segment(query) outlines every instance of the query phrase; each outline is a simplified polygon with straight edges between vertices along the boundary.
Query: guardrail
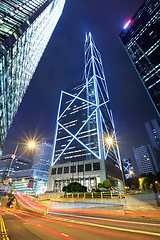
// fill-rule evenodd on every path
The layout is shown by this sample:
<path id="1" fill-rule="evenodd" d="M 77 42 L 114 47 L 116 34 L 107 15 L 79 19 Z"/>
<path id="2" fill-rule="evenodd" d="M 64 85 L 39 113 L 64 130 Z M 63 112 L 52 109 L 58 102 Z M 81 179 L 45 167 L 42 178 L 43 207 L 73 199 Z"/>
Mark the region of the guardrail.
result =
<path id="1" fill-rule="evenodd" d="M 73 198 L 80 199 L 78 198 L 87 199 L 95 199 L 100 198 L 98 199 L 115 198 L 122 198 L 124 197 L 124 193 L 122 192 L 90 192 L 92 193 L 88 192 L 84 192 L 86 193 L 64 193 L 62 196 L 61 194 L 61 198 Z"/>
<path id="2" fill-rule="evenodd" d="M 124 198 L 124 192 L 112 191 L 108 192 L 92 192 L 70 193 L 65 193 L 61 192 L 58 196 L 57 193 L 51 192 L 53 193 L 49 193 L 41 194 L 38 199 L 39 201 L 48 200 L 60 200 L 66 199 L 66 200 L 89 199 L 103 199 Z"/>

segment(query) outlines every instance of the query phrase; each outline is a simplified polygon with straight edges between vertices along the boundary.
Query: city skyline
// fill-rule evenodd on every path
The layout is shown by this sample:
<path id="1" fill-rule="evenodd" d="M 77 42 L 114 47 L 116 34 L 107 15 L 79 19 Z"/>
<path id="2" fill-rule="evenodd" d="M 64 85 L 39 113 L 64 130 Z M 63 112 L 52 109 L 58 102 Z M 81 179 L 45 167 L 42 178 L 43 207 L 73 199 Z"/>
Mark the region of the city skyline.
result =
<path id="1" fill-rule="evenodd" d="M 135 14 L 144 1 L 132 1 L 129 3 L 126 1 L 116 1 L 116 10 L 113 3 L 108 4 L 103 0 L 101 0 L 97 7 L 97 1 L 93 1 L 91 8 L 88 0 L 84 3 L 71 1 L 66 3 L 63 14 L 52 38 L 37 69 L 31 82 L 30 86 L 18 112 L 16 118 L 10 131 L 4 147 L 4 152 L 8 151 L 10 145 L 10 151 L 13 151 L 17 140 L 24 135 L 23 131 L 27 134 L 32 133 L 32 137 L 38 127 L 37 134 L 40 134 L 52 143 L 54 137 L 56 122 L 56 116 L 58 105 L 60 90 L 70 85 L 81 81 L 83 73 L 83 47 L 84 33 L 89 30 L 92 32 L 94 38 L 98 45 L 103 57 L 102 59 L 108 83 L 108 88 L 110 93 L 111 105 L 113 112 L 118 141 L 120 146 L 121 156 L 133 159 L 132 147 L 137 147 L 150 142 L 145 132 L 144 123 L 152 119 L 157 117 L 156 113 L 131 63 L 122 46 L 118 36 L 127 20 Z M 25 116 L 25 122 L 23 119 Z"/>

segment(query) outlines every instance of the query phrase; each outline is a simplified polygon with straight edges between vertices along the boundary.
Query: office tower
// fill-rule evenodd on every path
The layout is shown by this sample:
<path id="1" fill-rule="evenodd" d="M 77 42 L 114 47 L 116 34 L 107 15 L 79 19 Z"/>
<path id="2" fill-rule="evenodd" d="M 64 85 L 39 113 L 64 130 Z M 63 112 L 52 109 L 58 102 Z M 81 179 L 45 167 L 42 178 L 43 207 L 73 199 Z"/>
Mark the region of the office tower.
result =
<path id="1" fill-rule="evenodd" d="M 120 37 L 122 43 L 136 70 L 157 112 L 160 118 L 160 59 L 159 55 L 160 51 L 160 2 L 159 0 L 146 0 L 139 10 L 137 12 L 126 24 L 123 31 L 121 32 Z"/>
<path id="2" fill-rule="evenodd" d="M 24 1 L 16 0 L 0 1 L 0 145 L 2 145 L 20 104 L 28 86 L 47 44 L 63 10 L 65 0 L 28 0 Z"/>
<path id="3" fill-rule="evenodd" d="M 135 173 L 134 173 L 132 165 L 131 167 L 131 162 L 129 158 L 123 158 L 122 160 L 122 164 L 123 170 L 125 177 L 126 181 L 128 178 L 132 178 Z"/>
<path id="4" fill-rule="evenodd" d="M 14 190 L 14 192 L 23 192 L 25 193 L 39 195 L 37 194 L 43 193 L 45 192 L 47 187 L 48 173 L 47 171 L 43 171 L 38 169 L 29 169 L 27 170 L 20 170 L 15 172 L 13 176 L 12 183 L 12 187 Z"/>
<path id="5" fill-rule="evenodd" d="M 146 174 L 150 173 L 155 174 L 158 172 L 157 160 L 155 155 L 150 145 L 146 145 L 148 146 L 142 146 L 137 148 L 133 148 L 134 153 L 136 161 L 136 162 L 138 169 L 138 174 Z"/>
<path id="6" fill-rule="evenodd" d="M 16 171 L 30 169 L 31 167 L 31 160 L 29 159 L 24 158 L 20 156 L 16 156 L 15 159 L 14 159 L 9 172 L 8 177 L 11 178 L 12 178 L 14 174 Z M 11 163 L 11 162 L 13 158 L 13 156 L 11 153 L 10 155 L 6 155 L 1 157 L 0 162 L 0 176 L 2 182 L 6 177 Z"/>
<path id="7" fill-rule="evenodd" d="M 145 122 L 145 126 L 148 136 L 149 137 L 152 148 L 153 151 L 156 156 L 157 164 L 160 172 L 160 124 L 159 120 L 155 119 L 154 119 L 150 121 L 146 123 Z"/>
<path id="8" fill-rule="evenodd" d="M 95 45 L 90 32 L 86 37 L 84 51 L 85 49 L 85 66 L 84 81 L 69 89 L 71 90 L 61 92 L 57 121 L 56 135 L 54 145 L 53 159 L 52 160 L 48 184 L 48 189 L 62 189 L 63 185 L 75 180 L 82 183 L 90 189 L 93 187 L 96 188 L 98 183 L 108 178 L 115 182 L 117 187 L 122 187 L 120 164 L 120 160 L 112 112 L 110 108 L 110 103 L 102 62 L 100 54 Z"/>
<path id="9" fill-rule="evenodd" d="M 151 143 L 152 147 L 153 147 L 158 150 L 160 151 L 160 126 L 159 121 L 158 121 L 155 119 L 154 119 L 150 121 L 146 123 L 145 122 L 145 127 Z"/>
<path id="10" fill-rule="evenodd" d="M 36 146 L 34 155 L 33 160 L 32 168 L 39 168 L 37 169 L 44 171 L 48 171 L 49 173 L 50 162 L 51 164 L 51 158 L 53 150 L 53 145 L 49 143 L 45 142 L 41 142 L 43 143 L 38 143 Z"/>

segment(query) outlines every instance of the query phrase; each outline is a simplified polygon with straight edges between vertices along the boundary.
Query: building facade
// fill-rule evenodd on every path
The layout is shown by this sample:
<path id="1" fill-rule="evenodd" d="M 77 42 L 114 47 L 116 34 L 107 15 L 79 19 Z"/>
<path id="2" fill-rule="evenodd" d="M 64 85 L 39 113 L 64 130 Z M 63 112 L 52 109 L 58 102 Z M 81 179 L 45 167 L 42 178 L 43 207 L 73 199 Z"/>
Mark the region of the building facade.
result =
<path id="1" fill-rule="evenodd" d="M 159 170 L 157 163 L 157 159 L 155 154 L 150 145 L 146 145 L 148 146 L 142 146 L 137 148 L 133 148 L 134 153 L 138 170 L 138 174 L 150 174 L 148 173 L 156 174 Z"/>
<path id="2" fill-rule="evenodd" d="M 30 169 L 26 170 L 21 170 L 14 172 L 13 178 L 12 179 L 11 186 L 12 192 L 21 192 L 33 195 L 38 195 L 45 192 L 47 188 L 48 172 L 37 169 Z"/>
<path id="3" fill-rule="evenodd" d="M 19 1 L 10 0 L 6 1 L 1 1 L 0 8 L 0 144 L 2 145 L 20 104 L 35 70 L 55 27 L 64 7 L 65 0 L 33 0 Z"/>
<path id="4" fill-rule="evenodd" d="M 117 188 L 122 188 L 122 180 L 120 164 L 120 159 L 112 113 L 110 107 L 110 103 L 102 62 L 100 54 L 95 45 L 91 33 L 86 35 L 85 48 L 85 66 L 84 81 L 69 89 L 71 90 L 61 92 L 57 121 L 56 135 L 54 145 L 53 154 L 48 183 L 48 190 L 53 190 L 58 189 L 62 190 L 63 186 L 70 182 L 75 181 L 81 182 L 83 184 L 90 190 L 92 186 L 97 187 L 97 183 L 102 182 L 108 177 L 115 184 Z"/>
<path id="5" fill-rule="evenodd" d="M 30 169 L 31 167 L 31 163 L 33 162 L 29 159 L 24 158 L 20 156 L 15 156 L 14 160 L 13 157 L 13 156 L 11 153 L 10 155 L 6 155 L 1 157 L 0 162 L 0 177 L 2 182 L 6 177 L 11 163 L 12 162 L 12 163 L 8 176 L 8 178 L 12 178 L 14 174 L 16 171 Z M 11 161 L 13 160 L 13 162 Z"/>
<path id="6" fill-rule="evenodd" d="M 150 121 L 146 123 L 145 122 L 145 127 L 149 138 L 152 146 L 153 147 L 158 150 L 160 151 L 160 122 L 158 120 L 154 119 Z"/>
<path id="7" fill-rule="evenodd" d="M 126 181 L 128 178 L 132 178 L 135 174 L 135 173 L 131 164 L 131 162 L 129 158 L 123 158 L 122 160 L 122 164 L 123 170 L 125 177 Z"/>
<path id="8" fill-rule="evenodd" d="M 53 149 L 53 145 L 49 143 L 45 142 L 41 142 L 43 143 L 38 143 L 36 146 L 34 155 L 33 159 L 32 168 L 36 168 L 43 171 L 47 171 L 49 174 L 49 171 L 51 160 Z"/>
<path id="9" fill-rule="evenodd" d="M 128 21 L 120 35 L 120 39 L 137 72 L 155 108 L 160 118 L 160 59 L 159 55 L 160 49 L 160 1 L 158 0 L 146 0 L 136 14 Z"/>

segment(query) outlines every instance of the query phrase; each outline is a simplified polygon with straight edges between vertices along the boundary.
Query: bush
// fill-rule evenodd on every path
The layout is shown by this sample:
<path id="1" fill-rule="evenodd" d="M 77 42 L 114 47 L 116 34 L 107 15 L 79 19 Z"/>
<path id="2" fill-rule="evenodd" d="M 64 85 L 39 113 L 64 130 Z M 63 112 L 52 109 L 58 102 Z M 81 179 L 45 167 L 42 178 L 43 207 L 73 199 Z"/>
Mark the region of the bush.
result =
<path id="1" fill-rule="evenodd" d="M 98 189 L 103 188 L 103 184 L 101 183 L 98 184 Z"/>
<path id="2" fill-rule="evenodd" d="M 110 180 L 107 179 L 103 181 L 103 187 L 107 189 L 109 189 L 111 187 L 111 183 Z"/>
<path id="3" fill-rule="evenodd" d="M 77 182 L 73 182 L 71 183 L 70 183 L 66 186 L 63 187 L 63 192 L 69 192 L 67 193 L 76 192 L 87 192 L 87 187 L 81 185 L 81 184 Z"/>

